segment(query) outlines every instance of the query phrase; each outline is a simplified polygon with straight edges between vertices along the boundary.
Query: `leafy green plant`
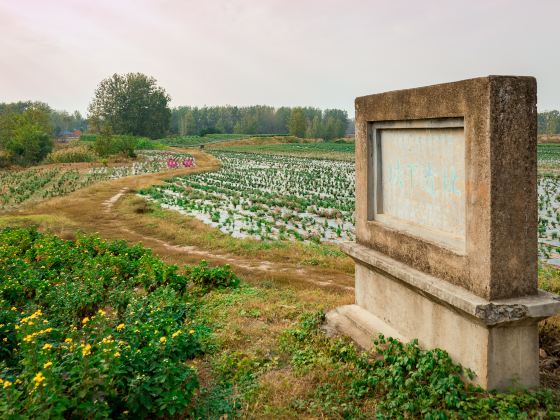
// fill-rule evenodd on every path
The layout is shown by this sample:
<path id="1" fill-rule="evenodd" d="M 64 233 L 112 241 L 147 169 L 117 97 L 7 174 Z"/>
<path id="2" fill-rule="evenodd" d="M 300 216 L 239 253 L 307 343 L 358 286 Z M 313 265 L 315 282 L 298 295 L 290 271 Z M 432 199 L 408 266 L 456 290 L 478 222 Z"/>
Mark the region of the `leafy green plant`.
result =
<path id="1" fill-rule="evenodd" d="M 186 267 L 186 275 L 191 282 L 206 291 L 215 288 L 220 289 L 232 287 L 237 287 L 239 284 L 239 279 L 231 270 L 230 266 L 226 265 L 217 267 L 209 267 L 207 262 L 204 260 L 198 265 Z"/>
<path id="2" fill-rule="evenodd" d="M 298 410 L 310 412 L 314 415 L 327 415 L 347 417 L 359 416 L 361 405 L 374 402 L 378 418 L 421 418 L 434 419 L 457 418 L 556 418 L 560 415 L 560 396 L 551 390 L 519 391 L 508 393 L 488 392 L 466 381 L 472 374 L 453 362 L 447 353 L 441 349 L 422 350 L 415 339 L 407 344 L 381 335 L 376 338 L 372 349 L 368 352 L 359 350 L 346 339 L 328 337 L 319 329 L 325 317 L 322 311 L 304 314 L 298 326 L 284 331 L 283 348 L 292 355 L 291 363 L 299 372 L 308 372 L 313 369 L 327 370 L 336 380 L 320 385 L 311 401 L 302 402 Z"/>
<path id="3" fill-rule="evenodd" d="M 179 274 L 176 266 L 167 265 L 142 246 L 129 246 L 123 241 L 106 242 L 95 236 L 80 235 L 75 241 L 69 241 L 31 229 L 5 228 L 0 231 L 0 265 L 3 271 L 0 283 L 0 417 L 117 417 L 126 414 L 137 417 L 172 417 L 186 413 L 198 386 L 198 373 L 189 361 L 203 352 L 202 344 L 209 333 L 208 327 L 194 321 L 198 301 L 187 289 L 191 277 L 206 284 L 233 284 L 234 276 L 229 269 L 198 267 L 188 269 L 189 275 Z"/>

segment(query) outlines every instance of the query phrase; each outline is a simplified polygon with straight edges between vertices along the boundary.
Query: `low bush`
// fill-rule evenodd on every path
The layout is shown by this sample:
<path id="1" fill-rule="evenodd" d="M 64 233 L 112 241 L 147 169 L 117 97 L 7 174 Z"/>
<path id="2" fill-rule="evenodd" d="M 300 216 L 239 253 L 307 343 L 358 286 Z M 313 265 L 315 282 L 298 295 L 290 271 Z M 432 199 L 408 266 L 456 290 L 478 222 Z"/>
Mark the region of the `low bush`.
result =
<path id="1" fill-rule="evenodd" d="M 346 339 L 328 337 L 319 329 L 324 320 L 324 312 L 306 313 L 297 327 L 286 330 L 283 339 L 283 348 L 291 354 L 293 367 L 302 372 L 307 372 L 313 369 L 321 369 L 337 380 L 322 384 L 315 390 L 315 398 L 299 408 L 314 416 L 352 417 L 359 416 L 363 404 L 375 404 L 377 418 L 424 418 L 428 419 L 469 418 L 556 418 L 560 415 L 560 398 L 557 392 L 549 390 L 527 391 L 513 391 L 509 393 L 488 392 L 465 381 L 472 374 L 453 362 L 447 353 L 441 349 L 429 350 L 420 349 L 417 340 L 404 344 L 392 338 L 386 338 L 381 335 L 374 341 L 374 346 L 369 352 L 361 351 Z"/>
<path id="2" fill-rule="evenodd" d="M 44 161 L 46 163 L 62 163 L 85 162 L 92 162 L 97 160 L 98 156 L 90 146 L 77 144 L 73 144 L 68 147 L 61 148 L 52 152 L 48 154 Z"/>
<path id="3" fill-rule="evenodd" d="M 6 228 L 0 231 L 0 265 L 2 272 L 0 279 L 0 417 L 55 417 L 80 418 L 132 416 L 137 417 L 169 417 L 185 414 L 198 387 L 198 373 L 189 361 L 204 350 L 202 344 L 209 333 L 209 329 L 193 320 L 198 303 L 189 291 L 189 282 L 208 284 L 234 284 L 230 269 L 210 269 L 205 265 L 189 268 L 186 275 L 180 274 L 176 266 L 166 264 L 140 245 L 129 246 L 123 241 L 106 242 L 95 236 L 80 236 L 74 241 L 69 241 L 31 229 Z"/>
<path id="4" fill-rule="evenodd" d="M 213 289 L 220 289 L 233 287 L 237 287 L 239 284 L 239 279 L 231 270 L 230 266 L 226 265 L 217 267 L 209 267 L 207 262 L 204 259 L 199 265 L 188 267 L 186 273 L 192 283 L 206 291 Z"/>

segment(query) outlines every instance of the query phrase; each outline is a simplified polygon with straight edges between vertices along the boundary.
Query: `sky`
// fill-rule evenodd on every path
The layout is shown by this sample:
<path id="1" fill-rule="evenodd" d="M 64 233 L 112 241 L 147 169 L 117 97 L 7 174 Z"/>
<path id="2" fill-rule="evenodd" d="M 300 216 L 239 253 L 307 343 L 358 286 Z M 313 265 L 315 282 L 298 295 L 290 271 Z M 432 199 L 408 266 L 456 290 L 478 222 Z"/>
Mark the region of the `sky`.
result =
<path id="1" fill-rule="evenodd" d="M 531 75 L 538 79 L 538 110 L 560 109 L 559 0 L 505 0 L 423 1 L 334 0 L 0 0 L 0 101 L 37 100 L 46 102 L 56 109 L 85 112 L 99 82 L 115 73 L 140 72 L 153 76 L 172 98 L 171 106 L 236 105 L 308 106 L 346 109 L 352 117 L 355 97 L 369 94 L 459 80 L 492 74 Z"/>

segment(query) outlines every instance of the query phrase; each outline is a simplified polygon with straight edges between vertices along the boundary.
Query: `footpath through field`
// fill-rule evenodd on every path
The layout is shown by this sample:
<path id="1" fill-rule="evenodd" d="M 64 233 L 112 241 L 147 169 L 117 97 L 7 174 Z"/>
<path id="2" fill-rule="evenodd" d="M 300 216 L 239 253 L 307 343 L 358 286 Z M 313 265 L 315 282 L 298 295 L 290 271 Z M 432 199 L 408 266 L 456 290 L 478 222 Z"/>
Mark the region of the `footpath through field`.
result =
<path id="1" fill-rule="evenodd" d="M 331 290 L 340 295 L 341 302 L 350 302 L 353 298 L 353 275 L 341 270 L 311 266 L 290 262 L 269 261 L 257 255 L 253 258 L 226 253 L 215 252 L 198 246 L 174 240 L 167 235 L 158 235 L 158 226 L 151 225 L 148 234 L 138 223 L 134 223 L 134 214 L 125 217 L 115 209 L 119 201 L 134 194 L 139 189 L 158 184 L 171 177 L 219 169 L 220 163 L 217 159 L 202 151 L 193 149 L 174 149 L 178 151 L 187 151 L 195 157 L 197 167 L 149 174 L 133 176 L 98 183 L 65 196 L 52 199 L 8 216 L 13 222 L 26 223 L 31 220 L 39 221 L 41 225 L 50 227 L 54 232 L 67 237 L 73 237 L 77 229 L 89 233 L 97 232 L 101 237 L 108 239 L 123 239 L 131 243 L 140 243 L 150 248 L 168 262 L 179 265 L 199 262 L 202 258 L 212 264 L 229 264 L 240 275 L 250 282 L 259 282 L 270 280 L 297 288 L 319 287 Z"/>

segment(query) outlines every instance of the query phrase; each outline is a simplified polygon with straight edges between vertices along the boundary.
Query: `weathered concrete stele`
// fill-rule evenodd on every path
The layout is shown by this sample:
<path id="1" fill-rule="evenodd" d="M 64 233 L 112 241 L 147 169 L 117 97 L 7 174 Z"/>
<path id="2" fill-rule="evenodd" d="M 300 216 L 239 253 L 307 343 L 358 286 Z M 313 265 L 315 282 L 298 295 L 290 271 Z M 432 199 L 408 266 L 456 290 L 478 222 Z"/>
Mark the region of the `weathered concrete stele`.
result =
<path id="1" fill-rule="evenodd" d="M 490 76 L 457 82 L 356 98 L 356 243 L 345 243 L 342 249 L 356 261 L 356 304 L 340 307 L 327 314 L 328 326 L 348 335 L 365 348 L 370 346 L 374 335 L 380 333 L 406 341 L 417 337 L 421 346 L 446 349 L 454 360 L 475 372 L 477 383 L 486 388 L 505 388 L 518 385 L 530 387 L 538 386 L 538 321 L 560 312 L 560 297 L 537 289 L 537 248 L 536 81 L 531 77 Z"/>

